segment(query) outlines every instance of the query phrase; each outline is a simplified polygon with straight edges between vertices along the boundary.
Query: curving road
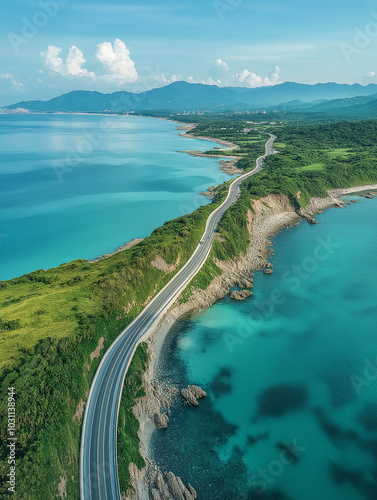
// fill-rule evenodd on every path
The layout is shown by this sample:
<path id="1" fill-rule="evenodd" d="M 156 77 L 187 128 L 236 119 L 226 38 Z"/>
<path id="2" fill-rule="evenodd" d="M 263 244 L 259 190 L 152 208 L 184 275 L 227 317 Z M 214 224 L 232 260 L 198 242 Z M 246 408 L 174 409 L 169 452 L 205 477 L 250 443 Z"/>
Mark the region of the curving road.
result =
<path id="1" fill-rule="evenodd" d="M 117 457 L 117 425 L 120 401 L 125 377 L 133 355 L 137 346 L 152 326 L 174 302 L 181 292 L 203 265 L 209 253 L 218 226 L 224 212 L 237 201 L 240 191 L 240 185 L 245 179 L 261 170 L 265 156 L 273 154 L 272 146 L 276 137 L 271 135 L 266 144 L 266 154 L 257 159 L 255 169 L 235 179 L 230 185 L 227 198 L 208 218 L 205 231 L 200 243 L 189 260 L 185 265 L 144 309 L 127 328 L 123 330 L 106 352 L 94 376 L 87 401 L 82 430 L 80 454 L 80 500 L 121 500 L 118 476 Z"/>

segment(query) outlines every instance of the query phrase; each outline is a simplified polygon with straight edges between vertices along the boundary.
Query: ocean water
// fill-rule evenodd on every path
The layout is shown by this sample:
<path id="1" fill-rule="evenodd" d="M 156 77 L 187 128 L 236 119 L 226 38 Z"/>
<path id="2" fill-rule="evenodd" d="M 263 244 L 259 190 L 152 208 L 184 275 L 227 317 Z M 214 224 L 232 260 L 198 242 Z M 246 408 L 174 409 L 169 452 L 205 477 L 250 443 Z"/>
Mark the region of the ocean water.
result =
<path id="1" fill-rule="evenodd" d="M 174 326 L 166 339 L 160 364 L 161 376 L 181 385 L 198 384 L 209 393 L 197 408 L 184 407 L 180 401 L 173 407 L 168 429 L 154 431 L 150 448 L 162 470 L 171 470 L 198 489 L 198 498 L 232 500 L 264 499 L 287 500 L 375 500 L 377 496 L 377 240 L 377 200 L 359 199 L 359 203 L 343 209 L 331 209 L 318 216 L 320 224 L 313 226 L 303 222 L 299 227 L 282 231 L 275 239 L 272 275 L 255 274 L 254 297 L 244 302 L 233 302 L 228 298 L 219 301 L 210 309 L 185 318 Z"/>
<path id="2" fill-rule="evenodd" d="M 191 212 L 209 200 L 197 194 L 208 187 L 228 180 L 229 176 L 220 171 L 218 162 L 213 159 L 195 157 L 179 152 L 185 150 L 210 150 L 217 144 L 208 141 L 179 137 L 176 124 L 163 120 L 130 116 L 60 115 L 0 115 L 0 279 L 8 279 L 41 268 L 46 269 L 77 258 L 92 258 L 114 251 L 131 239 L 145 237 L 166 221 Z"/>

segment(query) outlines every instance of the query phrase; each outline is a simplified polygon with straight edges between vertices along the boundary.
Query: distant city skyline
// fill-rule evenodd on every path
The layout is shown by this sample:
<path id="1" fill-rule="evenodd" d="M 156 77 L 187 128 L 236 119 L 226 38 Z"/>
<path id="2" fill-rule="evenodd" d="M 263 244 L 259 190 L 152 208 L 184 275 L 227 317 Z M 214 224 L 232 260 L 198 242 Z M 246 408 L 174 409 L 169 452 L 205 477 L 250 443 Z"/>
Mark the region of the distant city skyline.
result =
<path id="1" fill-rule="evenodd" d="M 377 7 L 373 1 L 363 0 L 357 3 L 351 0 L 322 2 L 309 0 L 304 4 L 296 0 L 263 2 L 248 0 L 219 0 L 180 2 L 165 0 L 159 5 L 150 1 L 128 2 L 113 0 L 108 4 L 94 0 L 20 0 L 4 8 L 0 25 L 0 105 L 31 99 L 49 99 L 60 94 L 79 89 L 106 92 L 121 90 L 140 92 L 178 80 L 227 86 L 256 87 L 274 85 L 287 81 L 313 84 L 330 81 L 341 83 L 377 83 Z"/>

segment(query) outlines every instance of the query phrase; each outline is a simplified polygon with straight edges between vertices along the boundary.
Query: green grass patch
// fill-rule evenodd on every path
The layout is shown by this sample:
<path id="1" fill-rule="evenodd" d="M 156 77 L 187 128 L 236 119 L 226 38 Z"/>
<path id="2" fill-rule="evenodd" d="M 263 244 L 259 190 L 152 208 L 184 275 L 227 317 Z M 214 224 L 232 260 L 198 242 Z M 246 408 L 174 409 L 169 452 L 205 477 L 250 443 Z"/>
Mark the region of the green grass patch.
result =
<path id="1" fill-rule="evenodd" d="M 302 171 L 321 171 L 324 169 L 325 165 L 322 163 L 316 163 L 302 167 L 299 167 L 299 170 Z"/>
<path id="2" fill-rule="evenodd" d="M 328 156 L 331 158 L 346 158 L 352 153 L 350 150 L 350 148 L 335 148 L 333 149 L 329 149 L 327 152 Z"/>

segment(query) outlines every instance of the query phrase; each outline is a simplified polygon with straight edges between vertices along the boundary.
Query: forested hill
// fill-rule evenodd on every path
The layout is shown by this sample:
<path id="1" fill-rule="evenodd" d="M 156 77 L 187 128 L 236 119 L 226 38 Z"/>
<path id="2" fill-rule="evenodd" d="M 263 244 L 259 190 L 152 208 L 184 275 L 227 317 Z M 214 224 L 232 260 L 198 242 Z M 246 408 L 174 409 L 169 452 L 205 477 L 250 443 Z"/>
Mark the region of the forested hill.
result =
<path id="1" fill-rule="evenodd" d="M 191 84 L 183 81 L 173 83 L 167 86 L 138 93 L 121 91 L 110 94 L 103 94 L 99 92 L 81 91 L 74 91 L 47 101 L 25 101 L 7 106 L 7 109 L 23 108 L 31 111 L 46 112 L 107 112 L 126 113 L 133 112 L 138 113 L 156 111 L 164 112 L 205 111 L 209 112 L 232 111 L 243 111 L 279 105 L 294 100 L 305 102 L 350 98 L 361 96 L 369 96 L 377 93 L 377 84 L 371 84 L 364 86 L 357 84 L 352 85 L 332 83 L 327 83 L 311 85 L 288 82 L 269 87 L 249 88 L 219 87 L 215 85 Z"/>

